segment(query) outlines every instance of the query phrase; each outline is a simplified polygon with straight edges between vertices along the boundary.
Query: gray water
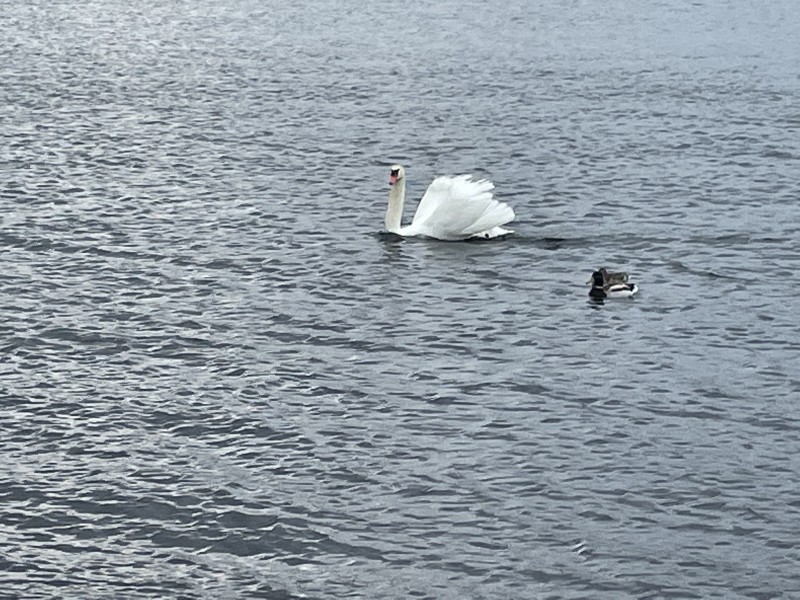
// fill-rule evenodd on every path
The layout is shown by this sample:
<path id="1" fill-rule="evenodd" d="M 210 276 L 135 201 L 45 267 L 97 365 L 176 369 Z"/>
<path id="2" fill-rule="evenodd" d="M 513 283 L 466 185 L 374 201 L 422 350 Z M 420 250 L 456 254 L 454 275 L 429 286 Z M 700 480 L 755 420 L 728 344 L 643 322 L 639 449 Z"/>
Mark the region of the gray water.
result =
<path id="1" fill-rule="evenodd" d="M 14 2 L 0 0 L 0 185 L 2 269 L 0 292 L 0 598 L 648 598 L 800 598 L 800 331 L 796 293 L 800 282 L 800 22 L 794 0 L 719 2 L 365 2 L 360 1 Z M 406 220 L 434 175 L 467 173 L 490 178 L 517 213 L 515 236 L 503 241 L 455 244 L 382 235 L 390 163 L 406 165 L 410 199 Z M 634 300 L 590 304 L 585 281 L 597 266 L 627 270 L 642 290 Z"/>

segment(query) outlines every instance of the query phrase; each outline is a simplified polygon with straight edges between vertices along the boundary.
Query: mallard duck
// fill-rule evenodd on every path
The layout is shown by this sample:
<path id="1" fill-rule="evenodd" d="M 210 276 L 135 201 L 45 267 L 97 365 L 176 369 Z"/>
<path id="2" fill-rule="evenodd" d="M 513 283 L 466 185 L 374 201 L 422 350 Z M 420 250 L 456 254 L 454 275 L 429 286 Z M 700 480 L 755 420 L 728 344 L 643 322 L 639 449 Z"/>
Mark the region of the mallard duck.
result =
<path id="1" fill-rule="evenodd" d="M 597 269 L 597 272 L 601 273 L 603 278 L 603 286 L 622 283 L 627 283 L 628 279 L 628 272 L 609 272 L 605 267 Z M 592 283 L 593 279 L 591 277 L 586 283 Z"/>
<path id="2" fill-rule="evenodd" d="M 605 285 L 615 284 L 620 283 L 628 283 L 628 272 L 610 272 L 604 268 L 600 268 L 599 271 L 603 276 Z"/>
<path id="3" fill-rule="evenodd" d="M 595 299 L 616 298 L 629 298 L 638 292 L 638 286 L 634 283 L 627 282 L 627 273 L 609 273 L 604 269 L 600 269 L 593 272 L 590 281 L 592 286 L 590 291 L 589 296 Z M 609 276 L 620 276 L 624 276 L 624 281 L 611 279 L 611 282 Z"/>

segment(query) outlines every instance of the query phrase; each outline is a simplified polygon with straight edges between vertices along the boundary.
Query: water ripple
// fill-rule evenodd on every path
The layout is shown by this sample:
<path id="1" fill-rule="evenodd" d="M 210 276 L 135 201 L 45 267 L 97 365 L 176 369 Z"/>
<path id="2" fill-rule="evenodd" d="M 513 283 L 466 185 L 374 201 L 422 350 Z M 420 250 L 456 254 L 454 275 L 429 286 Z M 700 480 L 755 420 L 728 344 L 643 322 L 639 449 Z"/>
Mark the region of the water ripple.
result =
<path id="1" fill-rule="evenodd" d="M 657 8 L 538 7 L 519 2 L 454 8 L 449 2 L 354 8 L 340 1 L 302 6 L 234 0 L 177 9 L 171 3 L 2 4 L 8 31 L 0 46 L 5 101 L 2 111 L 2 310 L 0 582 L 8 597 L 241 598 L 779 598 L 798 588 L 798 392 L 798 123 L 797 47 L 790 3 L 728 10 L 668 2 Z M 516 235 L 503 242 L 452 244 L 380 233 L 386 199 L 385 166 L 396 160 L 408 165 L 410 197 L 418 198 L 437 174 L 466 172 L 491 178 L 517 213 Z M 588 303 L 586 278 L 601 265 L 626 269 L 643 290 L 633 302 Z"/>

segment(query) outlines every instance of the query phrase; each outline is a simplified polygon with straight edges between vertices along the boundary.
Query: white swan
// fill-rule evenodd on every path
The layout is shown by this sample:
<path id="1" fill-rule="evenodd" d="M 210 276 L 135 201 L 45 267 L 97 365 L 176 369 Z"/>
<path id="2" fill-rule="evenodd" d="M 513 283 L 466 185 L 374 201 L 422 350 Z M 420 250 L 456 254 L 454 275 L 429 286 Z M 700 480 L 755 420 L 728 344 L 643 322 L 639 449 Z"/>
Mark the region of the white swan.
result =
<path id="1" fill-rule="evenodd" d="M 513 208 L 492 198 L 493 184 L 487 180 L 474 181 L 469 174 L 452 177 L 437 177 L 429 186 L 421 200 L 411 224 L 405 227 L 401 226 L 405 195 L 405 171 L 401 165 L 392 165 L 389 182 L 391 187 L 385 221 L 386 228 L 389 232 L 404 236 L 422 236 L 451 241 L 472 238 L 492 238 L 509 234 L 514 232 L 500 227 L 515 219 Z"/>

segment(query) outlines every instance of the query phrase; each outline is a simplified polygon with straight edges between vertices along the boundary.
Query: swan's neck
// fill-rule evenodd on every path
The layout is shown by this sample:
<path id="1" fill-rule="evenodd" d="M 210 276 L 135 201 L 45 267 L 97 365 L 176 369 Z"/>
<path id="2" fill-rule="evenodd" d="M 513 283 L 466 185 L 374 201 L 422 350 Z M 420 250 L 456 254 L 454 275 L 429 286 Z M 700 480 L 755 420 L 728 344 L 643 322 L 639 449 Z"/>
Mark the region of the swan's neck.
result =
<path id="1" fill-rule="evenodd" d="M 394 233 L 398 233 L 401 227 L 401 223 L 405 196 L 405 179 L 403 178 L 390 187 L 389 196 L 389 200 L 385 220 L 385 224 L 387 231 Z"/>

